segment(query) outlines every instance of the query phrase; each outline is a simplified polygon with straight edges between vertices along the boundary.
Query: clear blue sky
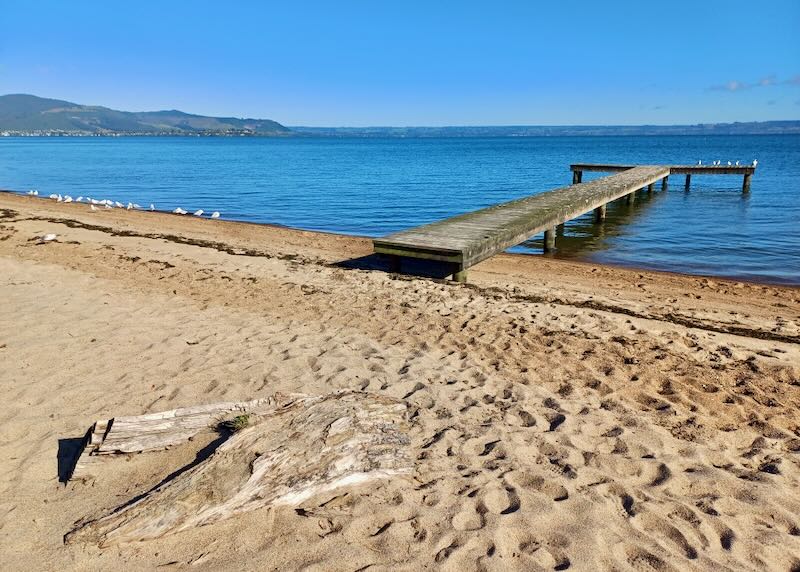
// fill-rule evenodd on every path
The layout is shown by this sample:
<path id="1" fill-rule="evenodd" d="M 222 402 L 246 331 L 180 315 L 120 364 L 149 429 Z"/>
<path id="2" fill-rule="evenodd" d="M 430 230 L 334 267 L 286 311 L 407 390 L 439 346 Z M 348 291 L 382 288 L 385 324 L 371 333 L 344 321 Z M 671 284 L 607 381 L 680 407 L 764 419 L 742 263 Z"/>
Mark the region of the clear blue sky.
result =
<path id="1" fill-rule="evenodd" d="M 179 109 L 195 113 L 271 118 L 288 125 L 349 126 L 384 125 L 658 124 L 790 119 L 800 118 L 800 0 L 623 2 L 437 1 L 222 2 L 0 0 L 0 93 L 28 93 L 127 110 Z"/>

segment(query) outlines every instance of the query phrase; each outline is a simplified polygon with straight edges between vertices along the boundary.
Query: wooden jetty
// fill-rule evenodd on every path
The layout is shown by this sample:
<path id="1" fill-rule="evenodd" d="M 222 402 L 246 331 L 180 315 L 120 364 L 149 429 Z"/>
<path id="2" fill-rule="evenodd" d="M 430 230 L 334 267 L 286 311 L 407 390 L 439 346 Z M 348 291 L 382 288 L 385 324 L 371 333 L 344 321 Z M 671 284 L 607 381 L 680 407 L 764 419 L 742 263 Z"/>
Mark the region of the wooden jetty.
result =
<path id="1" fill-rule="evenodd" d="M 743 180 L 742 192 L 749 192 L 750 188 L 751 178 L 756 169 L 756 165 L 668 165 L 671 174 L 679 174 L 686 175 L 685 190 L 690 190 L 691 175 L 743 175 Z M 573 174 L 573 183 L 581 183 L 583 172 L 598 172 L 611 173 L 620 172 L 634 168 L 636 165 L 596 164 L 574 164 L 569 167 Z"/>
<path id="2" fill-rule="evenodd" d="M 666 190 L 669 174 L 685 174 L 687 191 L 692 174 L 741 174 L 745 176 L 744 191 L 748 190 L 755 166 L 690 166 L 680 165 L 646 166 L 624 165 L 576 164 L 570 166 L 573 175 L 572 185 L 508 202 L 403 231 L 373 240 L 374 251 L 389 258 L 392 271 L 401 272 L 401 262 L 404 257 L 437 261 L 448 265 L 448 271 L 456 281 L 465 282 L 467 268 L 539 233 L 544 231 L 544 251 L 555 249 L 556 227 L 593 210 L 598 223 L 605 218 L 607 203 L 624 197 L 629 204 L 634 202 L 637 191 L 645 189 L 652 193 L 656 182 L 662 181 L 661 189 Z M 582 182 L 583 171 L 610 172 L 614 174 L 588 182 Z"/>

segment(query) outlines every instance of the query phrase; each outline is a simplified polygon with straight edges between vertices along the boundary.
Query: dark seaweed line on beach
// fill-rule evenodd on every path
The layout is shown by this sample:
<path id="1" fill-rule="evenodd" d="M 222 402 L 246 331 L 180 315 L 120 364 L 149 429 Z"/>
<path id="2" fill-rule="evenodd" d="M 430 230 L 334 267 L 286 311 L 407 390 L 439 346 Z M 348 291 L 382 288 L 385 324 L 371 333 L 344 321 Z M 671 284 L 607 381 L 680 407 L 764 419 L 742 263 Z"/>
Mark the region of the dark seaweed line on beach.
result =
<path id="1" fill-rule="evenodd" d="M 712 332 L 793 344 L 800 344 L 800 336 L 791 335 L 748 328 L 743 326 L 709 324 L 695 319 L 670 313 L 661 316 L 644 313 L 620 306 L 600 303 L 595 301 L 571 301 L 558 298 L 550 298 L 543 296 L 510 294 L 495 287 L 481 287 L 471 284 L 463 284 L 462 287 L 469 288 L 484 295 L 499 296 L 515 301 L 558 305 L 626 315 L 635 318 L 659 321 L 690 328 Z M 171 242 L 213 249 L 234 256 L 246 256 L 293 261 L 324 266 L 338 266 L 318 259 L 303 258 L 293 254 L 276 255 L 253 249 L 237 248 L 222 242 L 187 238 L 170 234 L 142 233 L 126 230 L 117 230 L 110 227 L 85 223 L 72 219 L 45 217 L 14 218 L 18 213 L 10 209 L 0 209 L 0 218 L 10 222 L 30 220 L 49 222 L 55 224 L 63 224 L 67 227 L 98 231 L 114 236 L 144 238 Z M 396 279 L 413 280 L 419 277 L 397 275 Z M 450 283 L 450 280 L 436 280 L 437 282 Z"/>

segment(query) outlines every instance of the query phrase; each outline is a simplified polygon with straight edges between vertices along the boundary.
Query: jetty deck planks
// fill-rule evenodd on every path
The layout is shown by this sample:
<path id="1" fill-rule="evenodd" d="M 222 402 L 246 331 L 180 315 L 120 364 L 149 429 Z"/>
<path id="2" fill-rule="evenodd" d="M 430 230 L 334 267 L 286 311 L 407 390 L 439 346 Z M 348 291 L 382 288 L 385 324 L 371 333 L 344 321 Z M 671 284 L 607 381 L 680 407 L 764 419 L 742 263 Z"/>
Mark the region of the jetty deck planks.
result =
<path id="1" fill-rule="evenodd" d="M 396 233 L 373 241 L 375 253 L 392 256 L 419 258 L 452 263 L 455 280 L 464 281 L 466 268 L 527 239 L 543 231 L 552 233 L 557 226 L 602 206 L 609 202 L 631 194 L 670 175 L 670 166 L 633 166 L 613 175 L 589 182 L 575 184 L 538 194 Z"/>
<path id="2" fill-rule="evenodd" d="M 755 172 L 756 166 L 750 165 L 666 165 L 670 170 L 670 174 L 724 175 L 751 175 Z M 634 165 L 598 164 L 588 163 L 583 164 L 571 164 L 569 169 L 573 172 L 620 172 L 637 167 Z"/>

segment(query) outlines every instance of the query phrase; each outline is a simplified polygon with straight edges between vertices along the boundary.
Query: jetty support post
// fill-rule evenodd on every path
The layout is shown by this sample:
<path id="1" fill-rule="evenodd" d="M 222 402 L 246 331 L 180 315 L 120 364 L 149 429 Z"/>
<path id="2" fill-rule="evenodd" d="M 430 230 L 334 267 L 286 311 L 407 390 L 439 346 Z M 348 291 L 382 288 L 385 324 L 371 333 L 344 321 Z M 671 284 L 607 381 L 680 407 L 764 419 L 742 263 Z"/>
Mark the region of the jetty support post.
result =
<path id="1" fill-rule="evenodd" d="M 582 171 L 574 171 L 573 174 L 573 184 L 577 184 L 582 182 Z"/>
<path id="2" fill-rule="evenodd" d="M 654 190 L 654 183 L 652 183 L 647 186 L 647 190 L 648 194 L 651 194 Z"/>
<path id="3" fill-rule="evenodd" d="M 555 251 L 556 235 L 556 228 L 552 228 L 544 231 L 544 240 L 543 251 L 546 253 Z"/>
<path id="4" fill-rule="evenodd" d="M 751 180 L 751 174 L 749 173 L 745 173 L 743 179 L 743 183 L 742 192 L 747 194 L 750 190 Z"/>
<path id="5" fill-rule="evenodd" d="M 467 283 L 467 272 L 463 265 L 456 263 L 454 271 L 452 275 L 452 279 L 456 282 L 461 283 Z"/>
<path id="6" fill-rule="evenodd" d="M 691 174 L 686 174 L 685 187 L 685 191 L 689 191 L 690 189 L 691 178 Z"/>
<path id="7" fill-rule="evenodd" d="M 626 204 L 631 205 L 633 205 L 635 201 L 636 195 L 636 191 L 634 191 L 626 195 Z"/>
<path id="8" fill-rule="evenodd" d="M 604 204 L 594 209 L 594 216 L 595 222 L 600 222 L 606 219 L 607 204 Z"/>
<path id="9" fill-rule="evenodd" d="M 664 191 L 667 191 L 668 187 L 668 176 L 666 176 L 662 179 L 661 189 L 662 193 Z"/>

